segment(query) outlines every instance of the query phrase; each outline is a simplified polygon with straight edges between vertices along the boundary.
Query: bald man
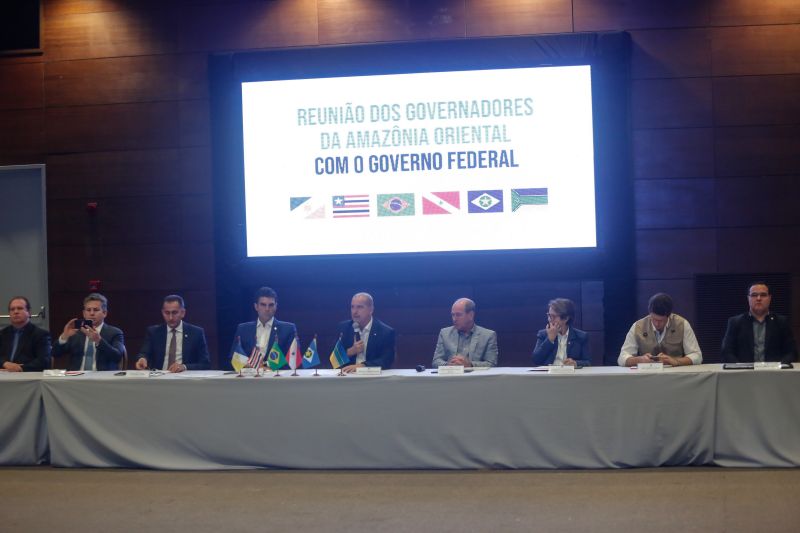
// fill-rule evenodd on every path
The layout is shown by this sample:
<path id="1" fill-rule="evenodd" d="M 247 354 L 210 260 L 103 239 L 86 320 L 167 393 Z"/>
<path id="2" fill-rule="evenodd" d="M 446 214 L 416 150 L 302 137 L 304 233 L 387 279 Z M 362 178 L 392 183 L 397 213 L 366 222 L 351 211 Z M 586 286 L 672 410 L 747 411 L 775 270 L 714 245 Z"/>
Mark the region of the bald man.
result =
<path id="1" fill-rule="evenodd" d="M 475 303 L 467 298 L 460 298 L 451 306 L 451 318 L 454 326 L 444 328 L 440 331 L 433 359 L 432 366 L 458 365 L 468 367 L 492 367 L 497 365 L 498 357 L 497 335 L 494 331 L 475 325 Z"/>
<path id="2" fill-rule="evenodd" d="M 353 296 L 351 302 L 351 319 L 340 323 L 338 327 L 338 331 L 350 361 L 341 369 L 345 373 L 355 372 L 358 367 L 374 367 L 379 366 L 383 369 L 391 369 L 395 356 L 395 331 L 388 325 L 373 317 L 374 309 L 374 301 L 371 295 L 365 292 L 360 292 Z"/>

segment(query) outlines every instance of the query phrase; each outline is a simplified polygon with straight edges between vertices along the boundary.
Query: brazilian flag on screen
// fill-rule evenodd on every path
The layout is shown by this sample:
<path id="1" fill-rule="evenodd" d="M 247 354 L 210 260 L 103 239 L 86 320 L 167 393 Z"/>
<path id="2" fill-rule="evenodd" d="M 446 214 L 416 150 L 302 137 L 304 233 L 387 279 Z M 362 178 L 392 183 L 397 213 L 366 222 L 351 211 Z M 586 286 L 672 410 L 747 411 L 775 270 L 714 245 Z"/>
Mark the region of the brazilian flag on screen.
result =
<path id="1" fill-rule="evenodd" d="M 287 359 L 286 361 L 285 355 L 281 349 L 276 338 L 276 339 L 268 355 L 267 363 L 271 370 L 277 371 L 278 370 L 287 364 Z"/>

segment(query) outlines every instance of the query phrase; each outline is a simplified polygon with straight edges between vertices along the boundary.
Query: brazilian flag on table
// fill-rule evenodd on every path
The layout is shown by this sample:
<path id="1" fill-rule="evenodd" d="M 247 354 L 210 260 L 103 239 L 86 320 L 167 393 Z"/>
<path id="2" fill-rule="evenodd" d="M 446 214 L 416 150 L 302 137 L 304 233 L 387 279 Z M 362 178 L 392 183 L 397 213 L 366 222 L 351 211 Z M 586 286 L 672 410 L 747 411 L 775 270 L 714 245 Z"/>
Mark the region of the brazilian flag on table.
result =
<path id="1" fill-rule="evenodd" d="M 278 370 L 287 364 L 287 359 L 286 361 L 285 355 L 281 349 L 276 338 L 276 339 L 268 355 L 267 364 L 271 370 L 276 371 Z"/>

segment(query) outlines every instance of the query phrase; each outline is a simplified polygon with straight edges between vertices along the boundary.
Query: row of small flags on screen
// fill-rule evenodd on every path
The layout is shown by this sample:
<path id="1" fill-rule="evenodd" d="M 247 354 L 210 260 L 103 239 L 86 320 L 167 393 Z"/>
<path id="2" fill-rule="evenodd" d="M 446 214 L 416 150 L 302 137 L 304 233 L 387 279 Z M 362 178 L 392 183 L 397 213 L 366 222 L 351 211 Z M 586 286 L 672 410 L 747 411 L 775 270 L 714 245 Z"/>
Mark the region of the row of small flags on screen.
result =
<path id="1" fill-rule="evenodd" d="M 326 197 L 290 197 L 290 212 L 304 219 L 325 218 L 329 207 L 332 218 L 346 218 L 369 217 L 371 213 L 370 195 L 366 194 L 333 195 L 329 205 Z M 443 191 L 419 193 L 422 215 L 443 215 L 461 212 L 461 196 L 459 191 Z M 416 193 L 398 193 L 396 194 L 377 194 L 376 200 L 378 217 L 393 216 L 413 216 L 417 214 Z M 505 211 L 502 190 L 478 190 L 467 192 L 467 213 L 496 213 Z M 527 188 L 525 189 L 511 189 L 511 211 L 515 212 L 523 206 L 548 204 L 548 188 Z"/>
<path id="2" fill-rule="evenodd" d="M 266 364 L 271 370 L 276 371 L 288 364 L 293 371 L 299 368 L 312 368 L 320 364 L 320 358 L 317 346 L 316 335 L 305 351 L 301 354 L 297 337 L 294 338 L 288 352 L 288 356 L 283 352 L 276 339 L 266 357 Z M 249 356 L 245 355 L 240 338 L 237 338 L 232 357 L 231 363 L 235 371 L 240 373 L 243 368 L 259 368 L 265 361 L 265 354 L 256 344 Z M 329 358 L 333 368 L 338 368 L 348 363 L 349 359 L 340 337 L 336 343 Z"/>

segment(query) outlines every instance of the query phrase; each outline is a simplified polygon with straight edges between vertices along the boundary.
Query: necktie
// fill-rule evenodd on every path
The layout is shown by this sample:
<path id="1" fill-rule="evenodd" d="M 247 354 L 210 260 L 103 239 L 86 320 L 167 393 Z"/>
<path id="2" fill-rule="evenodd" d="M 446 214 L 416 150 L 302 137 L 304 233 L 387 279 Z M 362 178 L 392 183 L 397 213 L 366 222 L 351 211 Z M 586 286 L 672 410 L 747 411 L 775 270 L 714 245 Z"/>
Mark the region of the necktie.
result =
<path id="1" fill-rule="evenodd" d="M 10 358 L 10 362 L 14 362 L 16 353 L 18 348 L 18 346 L 22 331 L 22 329 L 16 329 L 14 333 L 14 337 L 12 347 Z"/>
<path id="2" fill-rule="evenodd" d="M 93 370 L 94 357 L 95 353 L 95 347 L 94 342 L 90 339 L 88 339 L 87 347 L 86 348 L 85 353 L 84 370 L 89 371 Z"/>
<path id="3" fill-rule="evenodd" d="M 168 368 L 172 366 L 176 362 L 177 346 L 177 341 L 176 337 L 177 331 L 175 328 L 172 328 L 171 333 L 172 333 L 169 346 L 168 353 Z"/>

